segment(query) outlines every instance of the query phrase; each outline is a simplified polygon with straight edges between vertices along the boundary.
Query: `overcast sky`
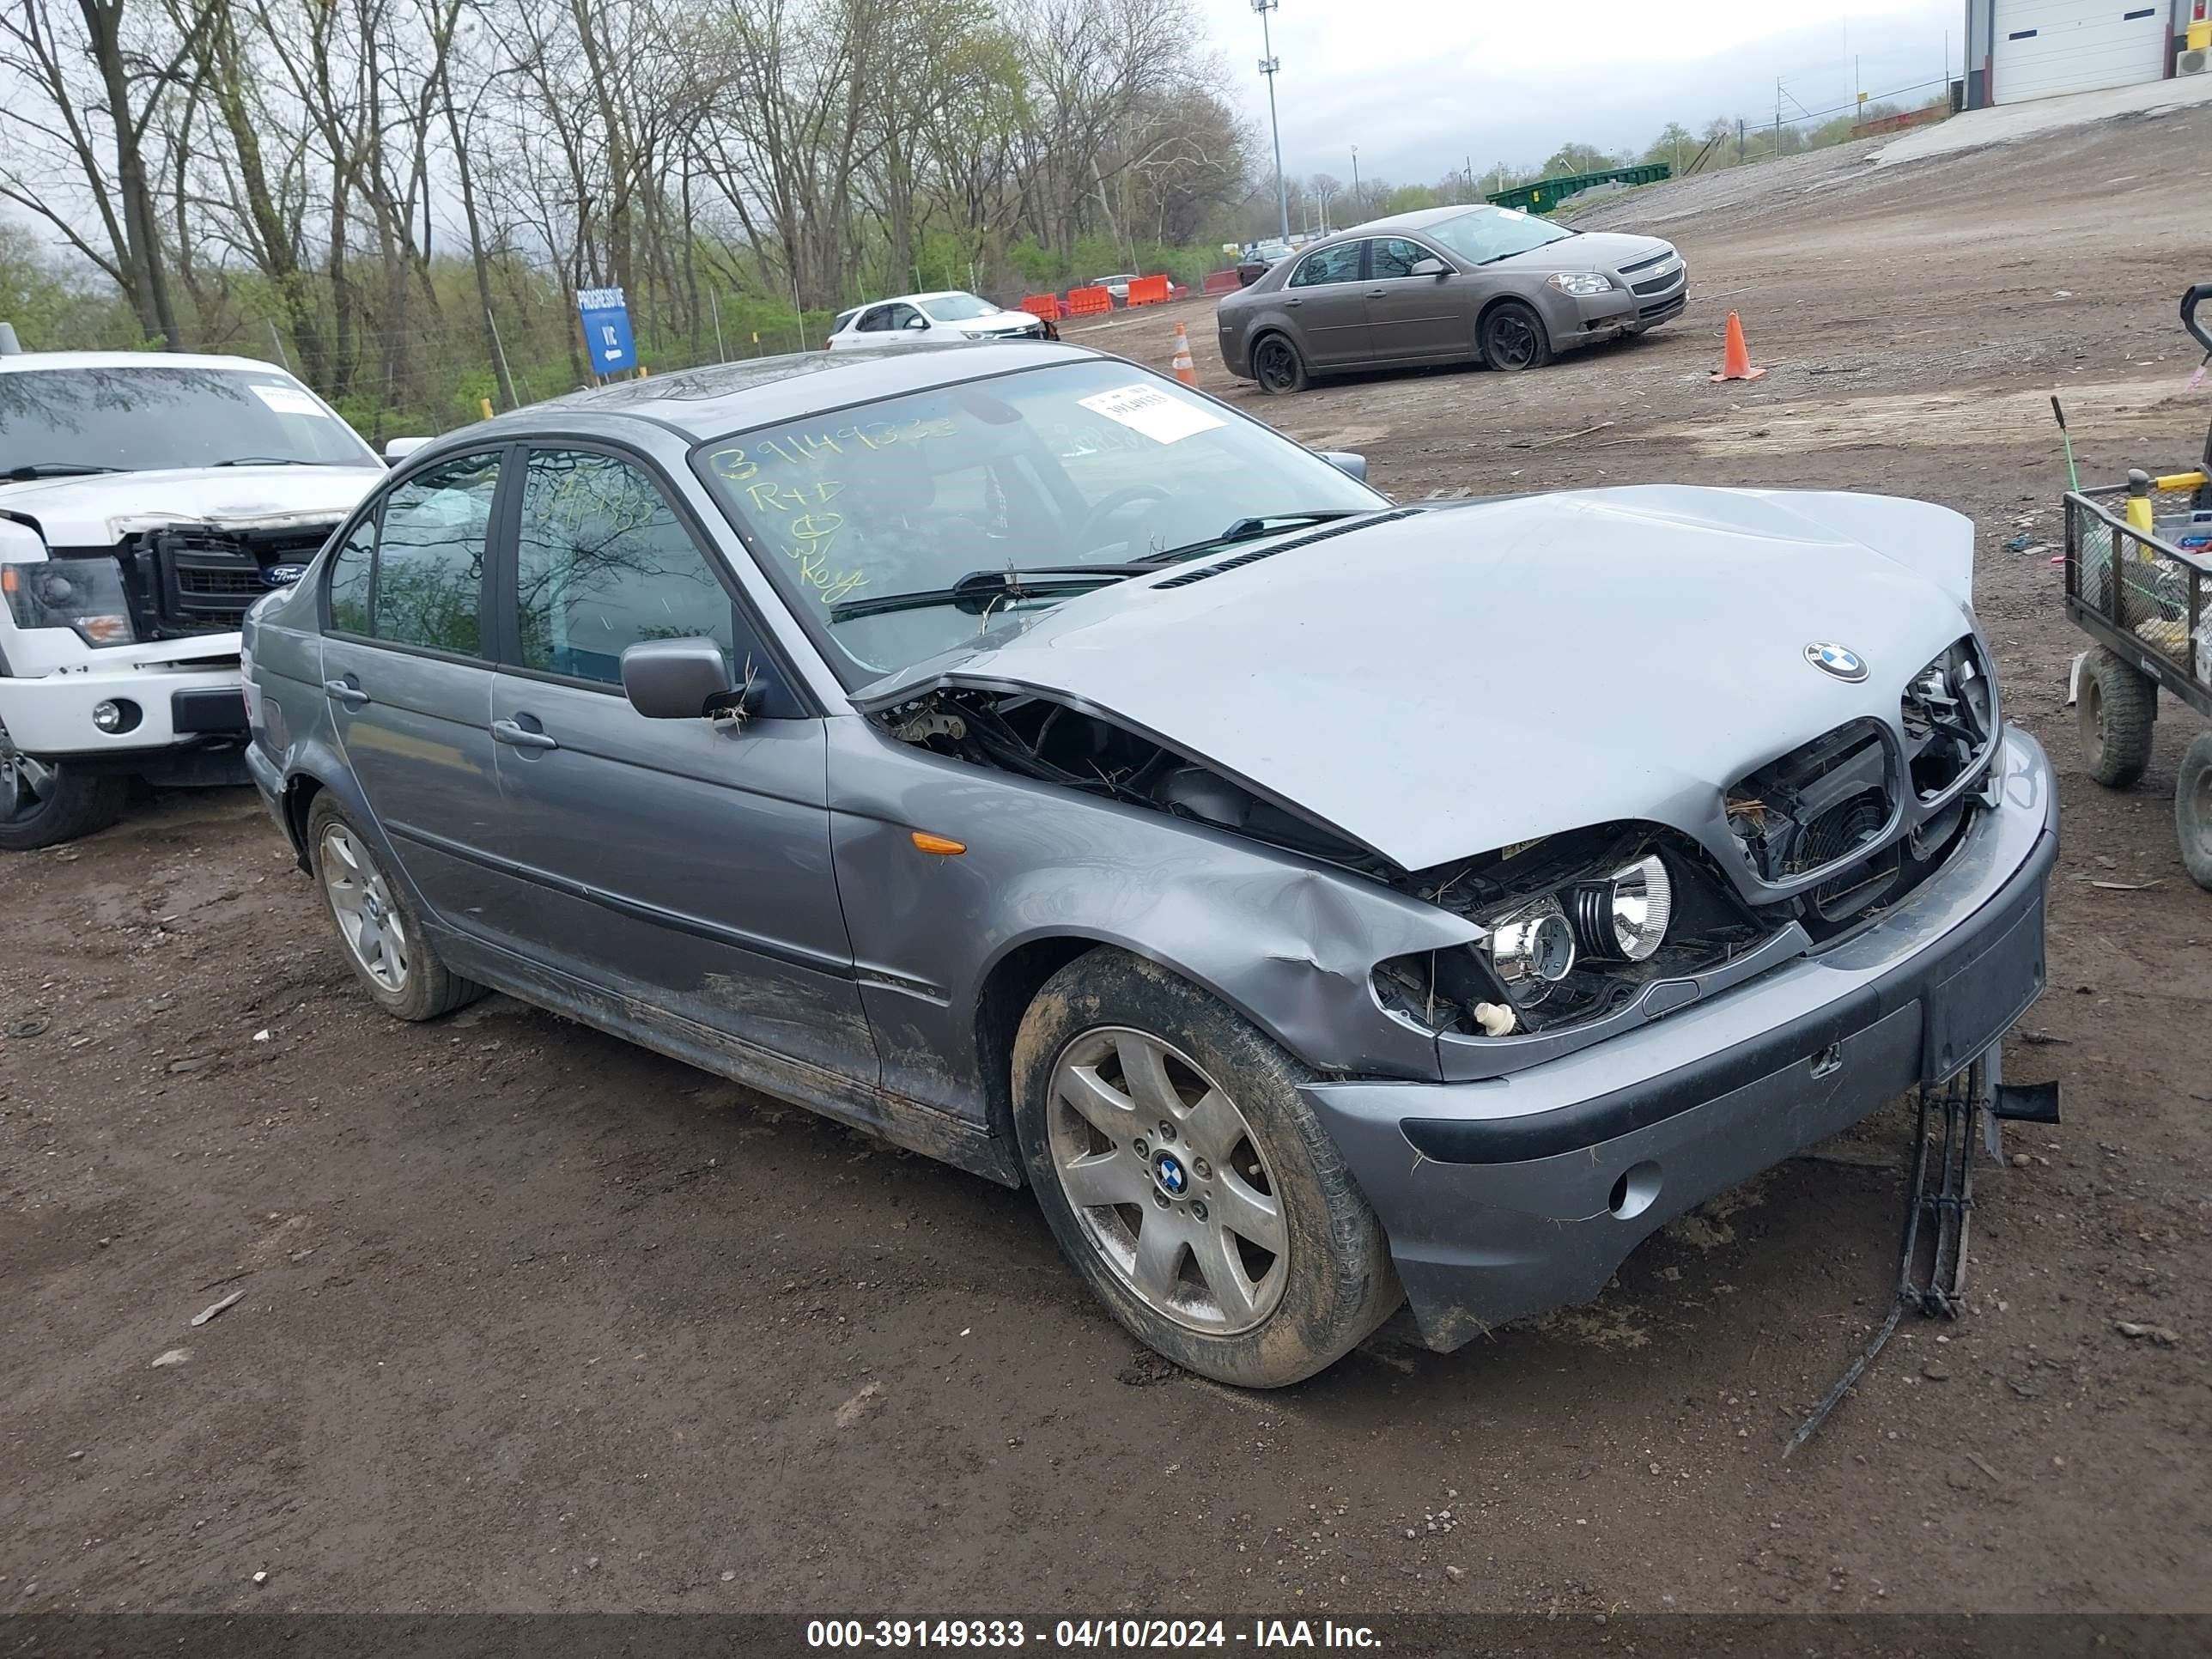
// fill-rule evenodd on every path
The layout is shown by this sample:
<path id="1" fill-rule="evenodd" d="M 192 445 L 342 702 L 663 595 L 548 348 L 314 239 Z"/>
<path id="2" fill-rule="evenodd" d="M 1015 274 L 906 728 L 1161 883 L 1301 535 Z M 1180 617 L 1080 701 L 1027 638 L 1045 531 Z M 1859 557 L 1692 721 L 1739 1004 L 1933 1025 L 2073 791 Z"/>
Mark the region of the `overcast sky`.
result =
<path id="1" fill-rule="evenodd" d="M 1808 9 L 1784 0 L 1643 0 L 1635 4 L 1533 0 L 1283 0 L 1267 21 L 1282 67 L 1278 81 L 1285 170 L 1296 177 L 1322 170 L 1348 180 L 1354 143 L 1362 172 L 1402 182 L 1431 182 L 1467 162 L 1537 164 L 1569 140 L 1641 149 L 1672 118 L 1695 131 L 1717 115 L 1772 121 L 1778 75 L 1784 80 L 1784 118 L 1848 104 L 1855 89 L 1878 95 L 1911 84 L 1941 81 L 1948 30 L 1951 74 L 1958 75 L 1964 9 L 1959 0 L 1857 0 L 1808 25 Z M 1197 0 L 1231 95 L 1255 120 L 1264 147 L 1267 130 L 1261 23 L 1247 0 Z M 1852 87 L 1852 56 L 1860 58 L 1862 87 Z"/>

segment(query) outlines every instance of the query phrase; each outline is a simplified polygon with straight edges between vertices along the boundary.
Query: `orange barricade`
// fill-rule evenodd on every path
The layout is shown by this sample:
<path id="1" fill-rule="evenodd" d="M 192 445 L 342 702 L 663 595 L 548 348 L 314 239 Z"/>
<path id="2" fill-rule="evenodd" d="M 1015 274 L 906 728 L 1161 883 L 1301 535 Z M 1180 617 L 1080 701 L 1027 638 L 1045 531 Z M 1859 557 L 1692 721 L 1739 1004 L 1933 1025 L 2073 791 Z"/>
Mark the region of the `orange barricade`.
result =
<path id="1" fill-rule="evenodd" d="M 1063 314 L 1060 301 L 1054 294 L 1047 293 L 1024 296 L 1020 302 L 1018 309 L 1048 321 L 1057 320 Z"/>
<path id="2" fill-rule="evenodd" d="M 1209 273 L 1203 278 L 1202 291 L 1209 295 L 1237 292 L 1242 285 L 1237 270 L 1230 269 Z"/>
<path id="3" fill-rule="evenodd" d="M 1165 274 L 1133 279 L 1127 286 L 1127 304 L 1131 307 L 1164 302 L 1170 298 L 1170 280 Z"/>
<path id="4" fill-rule="evenodd" d="M 1094 286 L 1071 289 L 1066 298 L 1066 313 L 1071 316 L 1085 316 L 1109 313 L 1112 307 L 1111 292 L 1104 287 Z"/>

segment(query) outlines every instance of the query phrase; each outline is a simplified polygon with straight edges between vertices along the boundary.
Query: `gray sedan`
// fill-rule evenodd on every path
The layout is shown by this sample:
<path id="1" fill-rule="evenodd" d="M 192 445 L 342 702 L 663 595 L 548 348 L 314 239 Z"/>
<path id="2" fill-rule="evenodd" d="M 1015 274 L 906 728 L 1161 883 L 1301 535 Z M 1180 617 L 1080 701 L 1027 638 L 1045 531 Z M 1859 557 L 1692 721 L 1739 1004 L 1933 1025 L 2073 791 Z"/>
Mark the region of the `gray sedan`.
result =
<path id="1" fill-rule="evenodd" d="M 1283 1385 L 1328 1364 L 1407 1299 L 1426 1340 L 1448 1350 L 1498 1322 L 1595 1295 L 1632 1248 L 1670 1216 L 1989 1051 L 2038 990 L 2056 799 L 2041 751 L 2005 722 L 1970 607 L 1972 526 L 1939 507 L 1854 495 L 1647 487 L 1414 510 L 1230 408 L 1117 358 L 1049 343 L 770 359 L 614 386 L 466 428 L 411 457 L 348 520 L 299 583 L 258 601 L 244 626 L 252 772 L 366 994 L 402 1020 L 434 1018 L 493 987 L 1036 1195 L 1073 1267 L 1129 1331 L 1185 1366 L 1232 1383 Z"/>
<path id="2" fill-rule="evenodd" d="M 1514 210 L 1463 206 L 1419 210 L 1358 226 L 1274 264 L 1249 286 L 1221 300 L 1217 314 L 1220 349 L 1230 371 L 1275 394 L 1302 391 L 1314 376 L 1367 368 L 1476 362 L 1508 373 L 1542 367 L 1558 352 L 1655 327 L 1681 313 L 1687 301 L 1685 261 L 1672 245 L 1651 237 L 1576 232 Z"/>

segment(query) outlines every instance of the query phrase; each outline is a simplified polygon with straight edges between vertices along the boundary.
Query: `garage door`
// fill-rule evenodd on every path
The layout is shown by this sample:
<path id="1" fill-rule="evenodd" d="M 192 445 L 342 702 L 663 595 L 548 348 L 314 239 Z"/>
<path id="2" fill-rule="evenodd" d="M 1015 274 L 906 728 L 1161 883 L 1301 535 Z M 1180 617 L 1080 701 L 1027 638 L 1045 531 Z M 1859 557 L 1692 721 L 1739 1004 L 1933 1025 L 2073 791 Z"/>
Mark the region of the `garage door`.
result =
<path id="1" fill-rule="evenodd" d="M 1996 0 L 1991 94 L 1996 103 L 2009 103 L 2160 79 L 2165 72 L 2170 0 Z"/>

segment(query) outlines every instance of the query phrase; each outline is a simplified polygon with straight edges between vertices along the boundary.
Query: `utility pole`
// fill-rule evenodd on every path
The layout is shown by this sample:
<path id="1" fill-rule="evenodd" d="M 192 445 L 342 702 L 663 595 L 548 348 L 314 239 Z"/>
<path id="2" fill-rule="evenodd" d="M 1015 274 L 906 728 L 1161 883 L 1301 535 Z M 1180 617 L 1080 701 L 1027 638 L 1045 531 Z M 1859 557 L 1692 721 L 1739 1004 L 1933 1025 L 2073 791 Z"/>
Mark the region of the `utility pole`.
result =
<path id="1" fill-rule="evenodd" d="M 1264 55 L 1259 62 L 1259 70 L 1267 78 L 1278 195 L 1280 238 L 1287 243 L 1290 234 L 1286 189 L 1283 171 L 1274 78 L 1279 69 L 1279 60 L 1273 52 L 1268 13 L 1278 8 L 1279 0 L 1251 0 L 1252 9 L 1261 17 Z"/>
<path id="2" fill-rule="evenodd" d="M 1350 147 L 1352 162 L 1353 211 L 1357 216 L 1364 217 L 1361 204 L 1361 191 L 1358 164 L 1358 146 L 1352 143 Z"/>

